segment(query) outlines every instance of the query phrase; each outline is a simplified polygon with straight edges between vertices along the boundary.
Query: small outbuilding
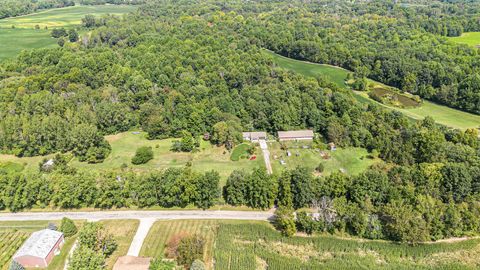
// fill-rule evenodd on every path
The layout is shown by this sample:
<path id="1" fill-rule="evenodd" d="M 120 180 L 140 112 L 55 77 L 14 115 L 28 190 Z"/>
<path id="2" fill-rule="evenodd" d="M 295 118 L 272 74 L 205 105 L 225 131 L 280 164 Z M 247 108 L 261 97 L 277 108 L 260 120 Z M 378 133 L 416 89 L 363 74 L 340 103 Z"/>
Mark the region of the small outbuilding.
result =
<path id="1" fill-rule="evenodd" d="M 313 140 L 314 136 L 314 134 L 312 130 L 297 130 L 295 131 L 279 131 L 278 133 L 278 137 L 279 141 L 286 141 L 305 140 Z"/>
<path id="2" fill-rule="evenodd" d="M 58 255 L 64 243 L 64 237 L 63 233 L 49 229 L 45 229 L 40 231 L 34 232 L 25 242 L 15 254 L 12 259 L 21 265 L 26 268 L 46 268 L 56 255 Z"/>
<path id="3" fill-rule="evenodd" d="M 119 258 L 118 259 L 114 265 L 113 270 L 148 270 L 150 265 L 151 259 L 152 258 L 146 257 L 141 257 L 131 256 L 127 255 Z"/>
<path id="4" fill-rule="evenodd" d="M 267 135 L 266 132 L 243 132 L 242 135 L 244 140 L 254 142 L 258 142 L 261 140 L 265 140 L 267 139 Z"/>

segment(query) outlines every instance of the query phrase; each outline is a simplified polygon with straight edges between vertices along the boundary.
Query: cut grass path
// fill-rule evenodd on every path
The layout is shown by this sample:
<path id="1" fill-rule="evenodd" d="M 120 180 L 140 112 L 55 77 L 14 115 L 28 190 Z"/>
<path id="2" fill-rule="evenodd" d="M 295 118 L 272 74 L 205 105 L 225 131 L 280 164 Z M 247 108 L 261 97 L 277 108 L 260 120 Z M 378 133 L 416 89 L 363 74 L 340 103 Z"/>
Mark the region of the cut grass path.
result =
<path id="1" fill-rule="evenodd" d="M 399 111 L 403 113 L 407 116 L 413 119 L 418 120 L 424 119 L 425 117 L 430 116 L 438 123 L 450 127 L 464 130 L 468 128 L 480 128 L 480 115 L 476 115 L 433 103 L 425 100 L 420 107 L 411 109 L 403 109 L 382 104 L 372 100 L 368 96 L 366 92 L 355 92 L 357 99 L 361 102 L 378 104 L 389 109 Z M 305 76 L 313 77 L 321 74 L 342 88 L 349 88 L 344 84 L 347 75 L 350 71 L 341 68 L 328 65 L 319 64 L 296 60 L 290 58 L 284 57 L 269 51 L 265 52 L 271 55 L 275 63 L 280 67 L 297 72 Z"/>

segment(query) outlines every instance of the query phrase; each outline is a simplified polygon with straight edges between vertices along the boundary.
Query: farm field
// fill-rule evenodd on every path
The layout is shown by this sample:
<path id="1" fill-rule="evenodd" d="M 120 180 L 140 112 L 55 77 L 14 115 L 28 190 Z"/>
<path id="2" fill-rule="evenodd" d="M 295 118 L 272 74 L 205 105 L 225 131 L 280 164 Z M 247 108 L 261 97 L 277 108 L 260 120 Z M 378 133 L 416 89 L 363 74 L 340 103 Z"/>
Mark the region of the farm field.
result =
<path id="1" fill-rule="evenodd" d="M 459 129 L 476 128 L 480 128 L 480 115 L 472 114 L 437 104 L 424 100 L 421 106 L 414 108 L 406 109 L 385 105 L 372 100 L 368 96 L 366 92 L 355 92 L 357 95 L 357 99 L 361 102 L 374 102 L 390 109 L 399 111 L 411 118 L 417 120 L 423 119 L 427 116 L 431 116 L 437 122 L 446 126 Z M 350 71 L 340 68 L 331 66 L 306 62 L 292 59 L 275 54 L 272 52 L 267 51 L 273 58 L 273 59 L 280 67 L 294 71 L 306 76 L 315 76 L 320 74 L 330 79 L 339 86 L 343 88 L 347 88 L 345 81 L 347 75 Z"/>
<path id="2" fill-rule="evenodd" d="M 174 220 L 170 221 L 157 221 L 150 230 L 143 244 L 140 256 L 146 256 L 156 258 L 163 256 L 165 252 L 165 246 L 171 238 L 173 236 L 184 233 L 191 234 L 198 234 L 204 237 L 206 241 L 206 247 L 204 261 L 211 270 L 212 266 L 212 263 L 214 243 L 214 239 L 219 222 L 223 222 L 224 221 L 210 220 Z"/>
<path id="3" fill-rule="evenodd" d="M 423 244 L 416 246 L 380 241 L 345 239 L 331 236 L 295 237 L 285 238 L 269 224 L 264 222 L 239 224 L 226 224 L 220 223 L 215 243 L 215 251 L 214 256 L 216 269 L 236 269 L 240 270 L 269 269 L 287 270 L 304 269 L 478 269 L 480 263 L 477 258 L 480 254 L 480 239 L 475 239 L 452 243 Z"/>
<path id="4" fill-rule="evenodd" d="M 263 159 L 259 158 L 252 160 L 241 159 L 238 161 L 230 161 L 230 153 L 223 147 L 216 147 L 207 142 L 201 140 L 200 151 L 195 153 L 180 153 L 170 151 L 172 143 L 175 139 L 155 140 L 150 140 L 146 139 L 146 133 L 141 132 L 137 134 L 137 132 L 127 132 L 105 137 L 112 146 L 112 153 L 103 163 L 93 164 L 82 163 L 75 160 L 71 162 L 72 166 L 89 170 L 118 169 L 124 164 L 137 171 L 146 171 L 154 169 L 163 169 L 171 167 L 182 167 L 191 162 L 193 170 L 204 172 L 212 170 L 218 171 L 222 179 L 227 178 L 234 169 L 250 169 L 258 167 L 264 167 Z M 154 154 L 154 159 L 143 165 L 131 165 L 131 159 L 135 154 L 136 149 L 142 146 L 148 146 L 152 147 Z"/>
<path id="5" fill-rule="evenodd" d="M 380 159 L 375 159 L 367 158 L 368 154 L 367 150 L 360 148 L 338 148 L 334 151 L 327 150 L 323 151 L 331 157 L 329 159 L 325 159 L 321 156 L 320 152 L 315 149 L 304 149 L 302 145 L 310 145 L 310 143 L 294 142 L 287 142 L 288 150 L 291 154 L 291 156 L 287 156 L 287 151 L 280 149 L 280 143 L 276 142 L 268 143 L 271 156 L 272 165 L 274 173 L 279 173 L 285 169 L 293 169 L 298 166 L 303 166 L 312 171 L 321 163 L 324 165 L 324 174 L 328 175 L 333 172 L 341 170 L 350 175 L 355 175 L 360 173 L 376 162 L 380 162 Z M 285 160 L 285 165 L 280 164 L 280 160 Z"/>
<path id="6" fill-rule="evenodd" d="M 97 16 L 106 14 L 121 15 L 133 11 L 137 8 L 132 6 L 110 5 L 103 5 L 101 6 L 77 6 L 47 10 L 35 13 L 17 17 L 2 19 L 0 21 L 0 44 L 2 44 L 2 48 L 0 51 L 0 61 L 5 59 L 14 57 L 23 50 L 55 47 L 57 43 L 56 39 L 50 37 L 50 33 L 52 28 L 59 27 L 64 27 L 68 28 L 80 24 L 82 19 L 85 15 L 90 14 Z M 41 29 L 34 29 L 37 24 Z M 11 29 L 13 25 L 16 29 Z M 46 26 L 50 30 L 45 30 Z"/>
<path id="7" fill-rule="evenodd" d="M 467 32 L 458 37 L 449 37 L 448 39 L 452 41 L 457 43 L 466 44 L 470 46 L 480 46 L 480 32 Z"/>

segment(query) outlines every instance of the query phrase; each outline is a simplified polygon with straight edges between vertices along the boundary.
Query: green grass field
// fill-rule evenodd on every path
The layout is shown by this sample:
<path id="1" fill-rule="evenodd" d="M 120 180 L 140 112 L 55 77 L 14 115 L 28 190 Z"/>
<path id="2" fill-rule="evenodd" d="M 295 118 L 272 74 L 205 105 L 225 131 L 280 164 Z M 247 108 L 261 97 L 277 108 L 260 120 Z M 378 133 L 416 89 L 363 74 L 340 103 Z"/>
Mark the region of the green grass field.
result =
<path id="1" fill-rule="evenodd" d="M 480 32 L 467 32 L 458 37 L 449 37 L 448 39 L 452 41 L 457 43 L 466 44 L 470 46 L 480 46 Z"/>
<path id="2" fill-rule="evenodd" d="M 135 234 L 139 225 L 139 220 L 102 220 L 98 222 L 103 224 L 108 232 L 113 234 L 118 246 L 116 250 L 107 258 L 106 263 L 106 269 L 113 269 L 113 266 L 118 258 L 127 254 L 129 248 Z"/>
<path id="3" fill-rule="evenodd" d="M 112 153 L 103 163 L 93 164 L 82 163 L 75 160 L 71 162 L 71 166 L 91 170 L 118 169 L 124 164 L 136 171 L 148 171 L 154 169 L 165 169 L 171 167 L 182 167 L 191 161 L 193 170 L 200 172 L 215 170 L 219 172 L 220 176 L 224 179 L 229 176 L 232 171 L 236 169 L 245 169 L 249 170 L 258 167 L 264 167 L 263 158 L 258 158 L 252 161 L 244 159 L 237 161 L 230 160 L 230 153 L 223 147 L 216 147 L 207 142 L 201 140 L 200 151 L 193 153 L 180 153 L 170 151 L 171 146 L 174 139 L 156 140 L 146 140 L 146 133 L 133 134 L 135 132 L 127 132 L 106 137 L 112 147 Z M 131 159 L 134 155 L 137 148 L 142 146 L 151 146 L 154 152 L 154 159 L 143 165 L 135 165 L 131 164 Z"/>
<path id="4" fill-rule="evenodd" d="M 88 14 L 99 16 L 106 14 L 119 15 L 133 11 L 137 8 L 133 6 L 109 5 L 103 5 L 101 6 L 76 6 L 64 8 L 52 9 L 28 15 L 3 19 L 0 20 L 0 42 L 1 46 L 0 55 L 0 61 L 6 59 L 14 57 L 23 50 L 43 48 L 55 47 L 57 43 L 56 39 L 50 37 L 51 29 L 58 27 L 64 27 L 69 28 L 80 24 L 83 17 Z M 41 29 L 34 29 L 37 24 Z M 45 26 L 50 29 L 45 30 Z M 15 29 L 11 28 L 15 25 Z"/>
<path id="5" fill-rule="evenodd" d="M 368 96 L 366 92 L 354 92 L 357 94 L 356 98 L 361 102 L 374 102 L 390 109 L 400 111 L 410 118 L 418 120 L 424 119 L 427 115 L 433 117 L 435 121 L 446 126 L 459 129 L 476 128 L 480 128 L 480 116 L 433 103 L 425 100 L 422 105 L 416 108 L 406 109 L 385 105 L 372 100 Z M 296 60 L 281 56 L 269 51 L 265 51 L 272 56 L 275 63 L 279 66 L 286 69 L 294 71 L 306 76 L 310 76 L 323 75 L 342 88 L 348 88 L 345 82 L 347 75 L 350 71 L 341 68 L 325 65 Z M 381 83 L 373 82 L 379 84 Z"/>
<path id="6" fill-rule="evenodd" d="M 339 148 L 334 151 L 323 151 L 329 154 L 330 158 L 325 160 L 321 155 L 321 151 L 314 149 L 305 149 L 301 147 L 304 145 L 310 145 L 310 143 L 304 143 L 300 142 L 296 143 L 292 142 L 287 143 L 291 156 L 288 156 L 286 151 L 280 149 L 280 143 L 274 142 L 269 142 L 268 144 L 271 155 L 272 168 L 275 173 L 279 173 L 285 169 L 293 169 L 299 166 L 307 167 L 312 172 L 321 162 L 324 166 L 324 175 L 327 175 L 333 172 L 341 170 L 350 175 L 355 175 L 361 173 L 373 164 L 381 161 L 378 159 L 371 159 L 367 157 L 368 153 L 367 150 L 360 148 Z M 284 160 L 286 164 L 282 165 L 279 160 Z"/>

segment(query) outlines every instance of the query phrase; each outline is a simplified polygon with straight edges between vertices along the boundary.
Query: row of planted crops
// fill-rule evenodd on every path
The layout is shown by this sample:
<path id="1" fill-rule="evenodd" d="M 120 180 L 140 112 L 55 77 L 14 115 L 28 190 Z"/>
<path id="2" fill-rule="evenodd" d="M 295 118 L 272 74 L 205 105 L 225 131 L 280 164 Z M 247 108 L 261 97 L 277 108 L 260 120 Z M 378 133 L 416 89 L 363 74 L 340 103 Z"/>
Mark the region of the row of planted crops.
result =
<path id="1" fill-rule="evenodd" d="M 26 232 L 16 231 L 11 231 L 9 232 L 0 232 L 0 269 L 8 269 L 9 263 L 13 255 L 26 239 L 30 234 Z"/>
<path id="2" fill-rule="evenodd" d="M 373 241 L 357 239 L 345 239 L 328 236 L 306 237 L 296 237 L 286 238 L 276 231 L 267 223 L 228 224 L 219 225 L 216 239 L 214 255 L 215 269 L 276 269 L 280 270 L 287 269 L 420 269 L 478 269 L 479 265 L 474 261 L 475 254 L 480 252 L 480 239 L 475 239 L 451 243 L 424 244 L 415 246 L 382 241 Z M 457 254 L 468 254 L 464 256 L 473 256 L 471 260 Z"/>

